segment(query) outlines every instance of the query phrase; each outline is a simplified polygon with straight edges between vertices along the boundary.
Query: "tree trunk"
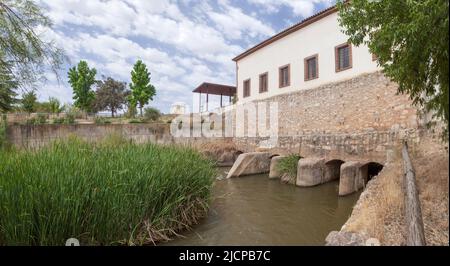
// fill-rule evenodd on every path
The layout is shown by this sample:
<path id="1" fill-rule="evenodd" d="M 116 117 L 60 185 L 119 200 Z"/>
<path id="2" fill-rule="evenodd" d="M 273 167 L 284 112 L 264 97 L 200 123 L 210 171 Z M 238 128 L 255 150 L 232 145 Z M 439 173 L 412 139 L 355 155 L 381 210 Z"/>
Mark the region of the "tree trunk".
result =
<path id="1" fill-rule="evenodd" d="M 141 104 L 139 108 L 140 108 L 140 116 L 143 117 L 143 107 Z"/>
<path id="2" fill-rule="evenodd" d="M 420 201 L 416 184 L 416 180 L 415 173 L 411 160 L 409 156 L 407 143 L 404 141 L 402 152 L 404 164 L 404 178 L 406 194 L 405 197 L 406 220 L 407 232 L 407 246 L 425 246 L 426 244 L 424 233 L 424 227 L 423 223 L 421 210 Z"/>

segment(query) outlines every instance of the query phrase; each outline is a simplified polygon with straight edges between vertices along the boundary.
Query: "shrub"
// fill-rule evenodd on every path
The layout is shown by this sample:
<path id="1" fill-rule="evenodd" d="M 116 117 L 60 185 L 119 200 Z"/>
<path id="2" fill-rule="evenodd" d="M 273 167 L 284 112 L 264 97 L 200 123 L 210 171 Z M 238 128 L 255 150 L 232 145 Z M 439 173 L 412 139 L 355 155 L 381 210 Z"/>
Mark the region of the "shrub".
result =
<path id="1" fill-rule="evenodd" d="M 54 118 L 53 120 L 53 124 L 63 124 L 65 120 L 63 117 L 57 117 L 59 118 Z"/>
<path id="2" fill-rule="evenodd" d="M 298 162 L 302 157 L 298 155 L 294 154 L 292 154 L 285 157 L 280 160 L 277 166 L 279 172 L 283 174 L 287 180 L 288 181 L 292 181 L 292 179 L 296 179 L 297 176 Z"/>
<path id="3" fill-rule="evenodd" d="M 155 108 L 149 107 L 144 110 L 144 117 L 146 121 L 158 121 L 161 116 L 161 114 L 159 110 Z"/>
<path id="4" fill-rule="evenodd" d="M 36 118 L 35 123 L 39 125 L 42 124 L 46 124 L 48 117 L 48 115 L 46 114 L 39 113 Z"/>
<path id="5" fill-rule="evenodd" d="M 67 113 L 65 116 L 64 120 L 64 124 L 74 124 L 76 123 L 75 118 L 76 118 L 74 114 L 71 113 Z"/>
<path id="6" fill-rule="evenodd" d="M 49 118 L 48 114 L 43 113 L 39 113 L 34 117 L 32 117 L 26 120 L 25 123 L 27 125 L 42 125 L 47 123 L 47 119 Z"/>
<path id="7" fill-rule="evenodd" d="M 95 124 L 111 124 L 111 121 L 103 117 L 96 117 L 95 120 Z"/>
<path id="8" fill-rule="evenodd" d="M 66 117 L 54 118 L 53 120 L 53 124 L 75 124 L 75 118 L 74 116 L 70 114 L 66 114 Z"/>
<path id="9" fill-rule="evenodd" d="M 143 121 L 139 119 L 133 119 L 128 122 L 131 124 L 136 124 L 143 123 Z"/>
<path id="10" fill-rule="evenodd" d="M 36 123 L 36 118 L 34 117 L 27 119 L 25 122 L 26 125 L 35 125 Z"/>
<path id="11" fill-rule="evenodd" d="M 2 245 L 63 245 L 68 238 L 73 237 L 79 239 L 82 245 L 148 244 L 154 241 L 166 240 L 172 235 L 198 222 L 207 212 L 215 170 L 212 163 L 197 152 L 187 147 L 159 146 L 153 144 L 139 145 L 114 140 L 110 143 L 92 144 L 73 138 L 67 141 L 59 141 L 35 151 L 15 150 L 0 153 L 0 203 L 0 237 Z"/>
<path id="12" fill-rule="evenodd" d="M 83 111 L 78 108 L 74 106 L 67 106 L 64 108 L 68 111 L 66 111 L 66 116 L 70 116 L 74 118 L 74 120 L 77 119 L 82 119 L 84 116 Z"/>

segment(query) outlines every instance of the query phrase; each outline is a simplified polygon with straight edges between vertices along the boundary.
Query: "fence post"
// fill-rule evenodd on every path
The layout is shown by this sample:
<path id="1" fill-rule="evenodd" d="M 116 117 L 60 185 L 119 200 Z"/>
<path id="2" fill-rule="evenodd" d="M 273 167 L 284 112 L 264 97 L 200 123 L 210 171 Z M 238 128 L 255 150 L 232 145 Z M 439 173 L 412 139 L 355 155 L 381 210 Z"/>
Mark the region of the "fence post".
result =
<path id="1" fill-rule="evenodd" d="M 403 158 L 404 170 L 405 196 L 406 221 L 407 231 L 407 246 L 424 246 L 426 245 L 424 233 L 424 227 L 423 223 L 419 197 L 418 192 L 416 185 L 416 180 L 415 173 L 408 151 L 408 146 L 406 140 L 403 144 L 402 154 Z"/>

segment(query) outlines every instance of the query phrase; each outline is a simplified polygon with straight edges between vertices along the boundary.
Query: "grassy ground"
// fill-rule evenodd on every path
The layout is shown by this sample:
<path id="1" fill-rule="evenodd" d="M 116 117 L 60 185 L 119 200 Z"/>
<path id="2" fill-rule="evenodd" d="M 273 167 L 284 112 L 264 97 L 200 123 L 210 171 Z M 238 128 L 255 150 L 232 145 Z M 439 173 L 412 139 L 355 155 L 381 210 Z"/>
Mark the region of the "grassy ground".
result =
<path id="1" fill-rule="evenodd" d="M 147 244 L 165 240 L 196 223 L 207 211 L 215 171 L 212 163 L 194 150 L 181 147 L 148 145 L 137 145 L 115 138 L 110 138 L 101 143 L 91 144 L 75 139 L 63 142 L 58 142 L 36 151 L 0 151 L 0 245 L 63 245 L 68 238 L 73 237 L 77 238 L 85 245 L 112 245 L 116 244 L 135 245 Z"/>
<path id="2" fill-rule="evenodd" d="M 406 232 L 404 212 L 403 169 L 401 155 L 397 154 L 395 161 L 385 166 L 380 175 L 370 182 L 363 193 L 350 218 L 342 230 L 362 232 L 379 239 L 383 245 L 406 245 Z M 449 156 L 444 144 L 425 137 L 411 154 L 416 173 L 417 182 L 421 204 L 427 245 L 448 245 L 449 237 L 449 182 Z"/>

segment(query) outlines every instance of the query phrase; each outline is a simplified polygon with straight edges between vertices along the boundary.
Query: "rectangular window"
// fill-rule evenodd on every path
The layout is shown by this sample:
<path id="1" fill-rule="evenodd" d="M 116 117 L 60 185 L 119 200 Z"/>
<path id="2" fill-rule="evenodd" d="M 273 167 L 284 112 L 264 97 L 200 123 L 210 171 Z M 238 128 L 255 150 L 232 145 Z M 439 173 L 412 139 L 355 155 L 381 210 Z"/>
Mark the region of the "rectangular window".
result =
<path id="1" fill-rule="evenodd" d="M 352 68 L 352 49 L 350 44 L 346 43 L 335 47 L 336 70 L 336 72 L 342 71 L 345 70 Z"/>
<path id="2" fill-rule="evenodd" d="M 268 90 L 268 74 L 267 72 L 265 73 L 260 75 L 259 78 L 259 91 L 260 93 L 267 92 Z"/>
<path id="3" fill-rule="evenodd" d="M 250 95 L 250 79 L 244 81 L 243 92 L 243 97 L 246 98 L 244 97 L 249 97 Z"/>
<path id="4" fill-rule="evenodd" d="M 311 56 L 304 59 L 304 75 L 305 81 L 311 80 L 315 79 L 319 77 L 318 62 L 318 54 Z"/>
<path id="5" fill-rule="evenodd" d="M 279 70 L 279 87 L 281 88 L 285 87 L 290 86 L 290 65 L 285 65 L 287 66 L 280 67 Z"/>

